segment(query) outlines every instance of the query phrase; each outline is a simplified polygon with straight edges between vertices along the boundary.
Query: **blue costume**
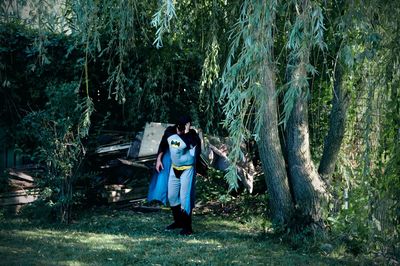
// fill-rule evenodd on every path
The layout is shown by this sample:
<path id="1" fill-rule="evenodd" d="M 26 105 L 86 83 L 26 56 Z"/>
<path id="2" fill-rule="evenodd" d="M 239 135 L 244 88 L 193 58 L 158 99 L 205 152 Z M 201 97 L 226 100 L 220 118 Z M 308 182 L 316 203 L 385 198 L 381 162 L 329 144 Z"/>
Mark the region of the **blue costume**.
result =
<path id="1" fill-rule="evenodd" d="M 192 233 L 191 222 L 191 216 L 194 205 L 195 193 L 196 162 L 199 158 L 201 150 L 201 144 L 200 139 L 196 132 L 191 128 L 188 133 L 182 133 L 185 125 L 186 121 L 174 126 L 168 127 L 165 131 L 159 146 L 158 154 L 162 154 L 162 160 L 163 168 L 160 172 L 156 172 L 153 176 L 150 184 L 148 196 L 148 201 L 156 200 L 166 204 L 168 199 L 174 219 L 174 223 L 167 227 L 167 229 L 183 228 L 181 234 L 187 235 Z"/>

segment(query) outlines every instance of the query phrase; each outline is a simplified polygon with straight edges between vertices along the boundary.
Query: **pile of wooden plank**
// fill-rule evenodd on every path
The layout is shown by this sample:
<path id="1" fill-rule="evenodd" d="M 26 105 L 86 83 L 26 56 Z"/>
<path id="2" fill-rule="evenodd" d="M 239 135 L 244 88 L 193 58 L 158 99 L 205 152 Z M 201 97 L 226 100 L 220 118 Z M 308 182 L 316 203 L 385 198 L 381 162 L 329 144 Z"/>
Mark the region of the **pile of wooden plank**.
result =
<path id="1" fill-rule="evenodd" d="M 103 193 L 103 197 L 107 198 L 108 203 L 113 203 L 126 201 L 138 199 L 143 198 L 146 196 L 147 192 L 147 185 L 145 186 L 137 186 L 115 185 L 106 185 L 104 190 Z"/>
<path id="2" fill-rule="evenodd" d="M 154 172 L 154 166 L 160 141 L 165 130 L 170 124 L 159 123 L 151 122 L 146 124 L 144 130 L 135 134 L 131 132 L 121 132 L 115 131 L 103 132 L 102 136 L 98 140 L 99 145 L 95 150 L 93 156 L 89 160 L 94 162 L 94 168 L 90 170 L 99 174 L 92 178 L 89 186 L 85 183 L 83 189 L 95 194 L 90 198 L 101 202 L 125 204 L 133 200 L 146 198 L 151 177 Z M 0 190 L 0 206 L 13 206 L 17 209 L 24 204 L 30 203 L 34 201 L 39 197 L 40 189 L 36 187 L 35 179 L 40 177 L 44 169 L 36 165 L 28 165 L 23 167 L 8 170 L 7 189 Z M 205 169 L 209 166 L 222 170 L 227 169 L 227 153 L 223 148 L 225 144 L 222 140 L 215 141 L 211 138 L 203 138 L 201 131 L 198 131 L 203 141 L 202 149 L 203 153 L 201 162 Z M 251 180 L 253 172 L 243 167 L 246 170 L 238 173 L 244 173 L 242 182 Z M 249 166 L 248 161 L 243 164 Z M 249 182 L 245 184 L 251 188 L 248 183 L 253 184 Z M 209 160 L 204 160 L 208 157 Z"/>
<path id="3" fill-rule="evenodd" d="M 25 165 L 15 168 L 7 169 L 7 179 L 6 186 L 2 188 L 2 193 L 0 193 L 0 207 L 9 210 L 13 212 L 18 212 L 22 206 L 28 203 L 34 202 L 38 198 L 40 193 L 40 189 L 36 187 L 35 178 L 40 175 L 43 170 L 40 166 L 36 165 Z"/>
<path id="4" fill-rule="evenodd" d="M 144 131 L 138 132 L 133 139 L 128 142 L 116 141 L 108 142 L 96 148 L 96 161 L 98 161 L 98 170 L 101 176 L 98 180 L 97 184 L 94 184 L 102 199 L 109 203 L 125 203 L 134 200 L 145 198 L 147 194 L 151 176 L 154 170 L 154 166 L 159 143 L 166 128 L 169 124 L 151 122 L 146 124 Z M 122 140 L 122 137 L 118 138 L 114 136 L 112 138 Z"/>

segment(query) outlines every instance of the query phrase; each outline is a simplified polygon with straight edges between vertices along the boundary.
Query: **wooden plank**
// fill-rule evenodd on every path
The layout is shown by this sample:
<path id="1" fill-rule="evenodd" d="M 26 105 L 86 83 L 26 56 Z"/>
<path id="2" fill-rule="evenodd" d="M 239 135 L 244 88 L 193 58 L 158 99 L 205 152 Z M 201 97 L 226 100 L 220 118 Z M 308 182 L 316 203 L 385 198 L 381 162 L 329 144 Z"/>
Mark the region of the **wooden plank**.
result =
<path id="1" fill-rule="evenodd" d="M 9 178 L 8 181 L 9 186 L 16 188 L 31 188 L 35 187 L 35 184 L 31 182 Z"/>
<path id="2" fill-rule="evenodd" d="M 139 168 L 150 169 L 149 167 L 143 164 L 135 162 L 136 161 L 127 160 L 119 158 L 117 159 L 122 163 L 126 165 L 137 167 Z"/>
<path id="3" fill-rule="evenodd" d="M 126 185 L 114 184 L 112 185 L 106 185 L 103 187 L 107 190 L 120 190 L 124 188 L 125 186 Z"/>
<path id="4" fill-rule="evenodd" d="M 29 195 L 34 194 L 39 194 L 39 189 L 30 189 L 28 190 L 20 190 L 9 192 L 0 193 L 0 198 L 5 198 L 14 197 L 23 196 L 29 194 Z"/>
<path id="5" fill-rule="evenodd" d="M 35 179 L 31 176 L 25 173 L 20 171 L 16 171 L 13 169 L 9 169 L 8 174 L 12 176 L 14 176 L 29 182 L 33 182 L 34 180 Z"/>
<path id="6" fill-rule="evenodd" d="M 127 149 L 129 149 L 129 148 L 131 144 L 129 143 L 125 143 L 123 144 L 122 144 L 110 146 L 103 147 L 97 148 L 95 152 L 99 154 L 101 154 L 111 152 L 119 151 Z"/>
<path id="7" fill-rule="evenodd" d="M 35 195 L 23 195 L 14 197 L 4 198 L 0 198 L 0 206 L 14 205 L 25 204 L 33 202 L 38 199 L 39 195 L 37 194 Z"/>
<path id="8" fill-rule="evenodd" d="M 107 199 L 109 203 L 121 202 L 122 201 L 132 200 L 145 197 L 147 196 L 148 189 L 147 185 L 146 187 L 136 188 L 127 193 L 119 193 L 119 191 L 112 191 L 111 196 L 108 196 Z"/>
<path id="9" fill-rule="evenodd" d="M 155 161 L 157 157 L 157 154 L 153 154 L 153 155 L 139 157 L 134 161 L 137 163 L 143 163 L 151 161 Z"/>
<path id="10" fill-rule="evenodd" d="M 104 192 L 106 193 L 108 197 L 119 197 L 123 195 L 127 194 L 133 190 L 131 189 L 130 189 L 126 188 L 128 189 L 125 189 L 117 190 Z"/>
<path id="11" fill-rule="evenodd" d="M 153 155 L 157 154 L 159 144 L 164 132 L 167 127 L 173 125 L 171 124 L 162 123 L 150 122 L 152 123 L 147 123 L 145 127 L 143 137 L 138 156 L 141 157 L 146 156 Z"/>

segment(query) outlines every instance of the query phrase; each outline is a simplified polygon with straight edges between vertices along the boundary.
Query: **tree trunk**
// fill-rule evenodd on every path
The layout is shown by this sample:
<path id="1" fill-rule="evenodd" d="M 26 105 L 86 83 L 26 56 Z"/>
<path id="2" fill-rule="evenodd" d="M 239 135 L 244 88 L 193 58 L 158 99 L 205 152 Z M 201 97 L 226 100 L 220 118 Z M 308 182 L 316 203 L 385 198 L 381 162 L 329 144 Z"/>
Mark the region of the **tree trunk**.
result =
<path id="1" fill-rule="evenodd" d="M 294 207 L 292 202 L 285 165 L 285 163 L 281 148 L 278 131 L 277 103 L 275 85 L 273 74 L 269 66 L 265 65 L 265 74 L 263 83 L 265 92 L 261 108 L 263 108 L 263 125 L 260 131 L 259 140 L 257 143 L 268 192 L 270 196 L 271 215 L 274 222 L 280 224 L 285 224 L 290 221 L 293 214 Z"/>
<path id="2" fill-rule="evenodd" d="M 287 142 L 290 185 L 291 183 L 296 208 L 304 219 L 312 219 L 308 222 L 313 223 L 320 224 L 322 220 L 321 213 L 321 197 L 326 195 L 326 190 L 325 185 L 322 181 L 316 170 L 311 158 L 309 139 L 308 110 L 305 92 L 302 92 L 296 100 L 289 119 L 287 127 Z"/>
<path id="3" fill-rule="evenodd" d="M 322 225 L 321 201 L 322 197 L 326 195 L 326 188 L 324 183 L 317 172 L 311 157 L 309 138 L 308 111 L 307 99 L 308 81 L 307 81 L 309 60 L 311 49 L 310 43 L 312 43 L 310 36 L 312 30 L 310 22 L 312 9 L 311 4 L 308 0 L 304 0 L 297 7 L 298 17 L 302 22 L 305 33 L 299 47 L 294 47 L 292 54 L 297 64 L 296 68 L 291 75 L 291 86 L 298 92 L 298 96 L 294 100 L 294 104 L 289 117 L 286 130 L 287 141 L 286 141 L 289 178 L 294 200 L 296 211 L 296 215 L 300 216 L 295 223 L 301 223 L 306 226 Z"/>
<path id="4" fill-rule="evenodd" d="M 342 68 L 339 63 L 338 63 L 335 69 L 334 78 L 333 95 L 332 108 L 330 118 L 329 130 L 324 142 L 324 146 L 323 153 L 320 163 L 319 167 L 318 172 L 325 181 L 328 181 L 329 177 L 333 174 L 340 149 L 345 132 L 347 110 L 349 101 L 347 93 L 345 93 L 342 87 L 342 78 L 343 72 Z"/>

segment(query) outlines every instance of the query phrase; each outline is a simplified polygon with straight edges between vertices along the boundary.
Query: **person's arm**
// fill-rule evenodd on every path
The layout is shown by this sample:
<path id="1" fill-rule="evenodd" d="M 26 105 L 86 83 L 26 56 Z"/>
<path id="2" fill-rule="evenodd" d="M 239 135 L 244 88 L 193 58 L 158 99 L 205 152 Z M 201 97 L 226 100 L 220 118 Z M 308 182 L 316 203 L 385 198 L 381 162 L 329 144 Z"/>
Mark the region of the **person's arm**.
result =
<path id="1" fill-rule="evenodd" d="M 164 167 L 162 163 L 162 157 L 164 153 L 162 152 L 160 152 L 157 157 L 156 164 L 156 171 L 159 172 L 164 169 Z"/>
<path id="2" fill-rule="evenodd" d="M 171 135 L 173 128 L 172 130 L 169 126 L 165 131 L 159 145 L 157 158 L 156 163 L 156 171 L 159 172 L 163 169 L 164 169 L 164 167 L 162 163 L 162 158 L 165 153 L 168 149 L 169 148 L 167 138 Z"/>

